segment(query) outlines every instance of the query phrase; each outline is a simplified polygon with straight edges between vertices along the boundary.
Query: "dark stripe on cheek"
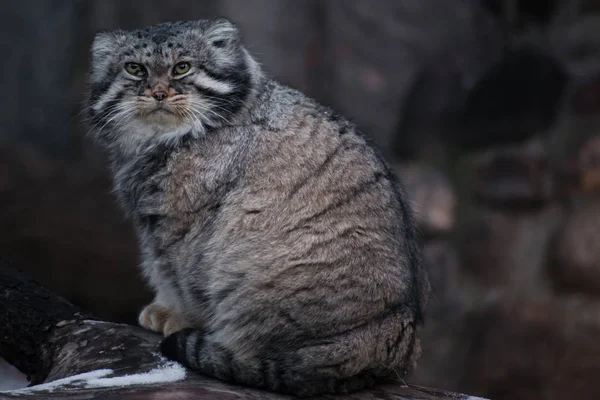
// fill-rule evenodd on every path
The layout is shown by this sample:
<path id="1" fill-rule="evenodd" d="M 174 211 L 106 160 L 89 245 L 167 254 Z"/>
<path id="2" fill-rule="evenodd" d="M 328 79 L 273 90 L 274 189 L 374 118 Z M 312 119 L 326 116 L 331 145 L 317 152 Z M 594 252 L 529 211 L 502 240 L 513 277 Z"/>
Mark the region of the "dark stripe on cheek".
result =
<path id="1" fill-rule="evenodd" d="M 186 92 L 186 88 L 190 88 L 188 87 L 191 86 L 191 83 L 174 80 L 172 81 L 171 82 L 171 87 L 175 90 L 177 94 L 183 94 Z"/>
<path id="2" fill-rule="evenodd" d="M 94 110 L 90 110 L 91 121 L 94 125 L 98 124 L 102 124 L 103 120 L 107 120 L 113 116 L 112 111 L 113 113 L 115 107 L 120 103 L 124 96 L 128 88 L 124 88 L 116 94 L 112 99 L 105 103 L 104 107 L 98 112 L 94 112 Z"/>
<path id="3" fill-rule="evenodd" d="M 233 85 L 235 91 L 225 94 L 219 93 L 209 88 L 204 87 L 193 82 L 191 78 L 182 82 L 196 89 L 200 96 L 206 96 L 210 101 L 215 102 L 214 106 L 217 108 L 216 112 L 220 115 L 227 117 L 236 113 L 242 106 L 244 101 L 247 97 L 250 90 L 250 77 L 247 65 L 241 64 L 234 68 L 228 69 L 223 72 L 217 73 L 208 69 L 204 66 L 197 66 L 211 78 L 221 82 Z"/>
<path id="4" fill-rule="evenodd" d="M 92 87 L 91 95 L 90 97 L 92 102 L 94 102 L 98 101 L 101 96 L 113 85 L 114 81 L 112 79 L 108 79 L 99 84 Z"/>
<path id="5" fill-rule="evenodd" d="M 100 118 L 107 118 L 113 110 L 116 105 L 120 103 L 124 96 L 125 92 L 127 89 L 125 88 L 120 91 L 110 100 L 106 102 L 103 108 L 99 111 L 98 116 Z"/>
<path id="6" fill-rule="evenodd" d="M 129 91 L 133 93 L 135 92 L 135 88 L 140 84 L 136 81 L 132 81 L 125 83 L 120 91 L 116 93 L 113 99 L 109 100 L 103 108 L 100 113 L 102 113 L 107 110 L 111 110 L 107 107 L 113 107 L 119 103 L 124 98 L 126 93 Z"/>
<path id="7" fill-rule="evenodd" d="M 120 68 L 114 66 L 109 69 L 109 71 L 103 79 L 101 83 L 96 84 L 92 86 L 91 95 L 91 101 L 93 102 L 97 101 L 100 97 L 110 89 L 115 82 L 116 78 L 120 72 Z"/>
<path id="8" fill-rule="evenodd" d="M 208 76 L 211 78 L 221 81 L 230 81 L 232 77 L 233 78 L 237 77 L 237 73 L 233 72 L 229 72 L 225 70 L 221 72 L 216 72 L 206 68 L 206 67 L 202 65 L 198 65 L 197 68 L 202 71 Z"/>
<path id="9" fill-rule="evenodd" d="M 220 100 L 225 100 L 225 96 L 214 91 L 208 88 L 195 84 L 193 84 L 194 88 L 201 94 L 204 95 L 209 96 L 212 98 L 216 98 Z"/>

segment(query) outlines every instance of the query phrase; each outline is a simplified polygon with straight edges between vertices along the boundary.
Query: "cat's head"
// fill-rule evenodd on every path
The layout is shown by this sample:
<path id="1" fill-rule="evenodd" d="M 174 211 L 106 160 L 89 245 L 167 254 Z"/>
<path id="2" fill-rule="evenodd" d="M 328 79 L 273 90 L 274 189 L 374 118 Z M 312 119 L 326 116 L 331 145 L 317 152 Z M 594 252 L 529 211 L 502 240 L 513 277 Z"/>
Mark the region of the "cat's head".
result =
<path id="1" fill-rule="evenodd" d="M 122 148 L 132 148 L 155 140 L 173 140 L 187 134 L 200 135 L 212 127 L 226 125 L 243 106 L 260 73 L 257 65 L 242 46 L 238 31 L 234 25 L 225 19 L 207 20 L 165 23 L 134 31 L 114 31 L 97 34 L 92 47 L 92 62 L 86 106 L 91 134 L 106 145 L 115 145 Z"/>

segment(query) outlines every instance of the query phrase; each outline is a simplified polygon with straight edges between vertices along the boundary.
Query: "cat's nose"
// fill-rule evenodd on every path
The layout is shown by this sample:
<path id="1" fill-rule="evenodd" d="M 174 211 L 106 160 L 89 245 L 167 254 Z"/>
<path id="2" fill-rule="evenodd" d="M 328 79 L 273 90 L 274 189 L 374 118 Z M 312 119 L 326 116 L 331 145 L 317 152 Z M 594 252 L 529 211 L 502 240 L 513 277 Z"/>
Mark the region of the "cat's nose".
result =
<path id="1" fill-rule="evenodd" d="M 162 90 L 152 91 L 152 97 L 159 101 L 161 101 L 165 99 L 168 95 L 166 91 Z"/>

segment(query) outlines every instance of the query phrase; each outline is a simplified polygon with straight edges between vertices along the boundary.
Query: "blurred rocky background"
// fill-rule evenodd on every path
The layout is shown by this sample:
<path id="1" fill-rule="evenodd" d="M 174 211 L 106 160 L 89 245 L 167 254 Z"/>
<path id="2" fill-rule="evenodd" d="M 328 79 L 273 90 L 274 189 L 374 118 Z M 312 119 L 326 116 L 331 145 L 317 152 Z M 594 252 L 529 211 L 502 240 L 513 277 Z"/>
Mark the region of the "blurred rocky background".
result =
<path id="1" fill-rule="evenodd" d="M 22 0 L 4 4 L 0 13 L 0 80 L 5 94 L 0 101 L 0 253 L 29 270 L 41 283 L 105 319 L 134 323 L 138 310 L 151 298 L 139 276 L 137 246 L 131 228 L 116 206 L 103 154 L 88 141 L 79 116 L 91 41 L 97 30 L 135 27 L 175 19 L 192 19 L 223 15 L 238 23 L 251 50 L 271 74 L 352 118 L 377 144 L 405 182 L 416 211 L 434 291 L 423 336 L 424 354 L 419 368 L 407 381 L 498 399 L 600 399 L 600 185 L 600 0 L 187 0 Z"/>

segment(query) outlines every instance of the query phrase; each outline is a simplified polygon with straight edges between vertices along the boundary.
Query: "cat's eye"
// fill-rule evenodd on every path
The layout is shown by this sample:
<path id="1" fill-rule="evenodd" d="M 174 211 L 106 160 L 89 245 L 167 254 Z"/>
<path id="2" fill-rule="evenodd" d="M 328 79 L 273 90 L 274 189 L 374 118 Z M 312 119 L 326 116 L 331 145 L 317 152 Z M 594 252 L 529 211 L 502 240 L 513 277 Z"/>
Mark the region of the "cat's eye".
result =
<path id="1" fill-rule="evenodd" d="M 188 72 L 191 68 L 191 67 L 190 63 L 186 62 L 181 62 L 177 64 L 176 64 L 173 70 L 174 75 L 182 75 Z"/>
<path id="2" fill-rule="evenodd" d="M 141 64 L 130 62 L 125 65 L 125 70 L 130 74 L 137 77 L 142 77 L 146 75 L 146 70 Z"/>

